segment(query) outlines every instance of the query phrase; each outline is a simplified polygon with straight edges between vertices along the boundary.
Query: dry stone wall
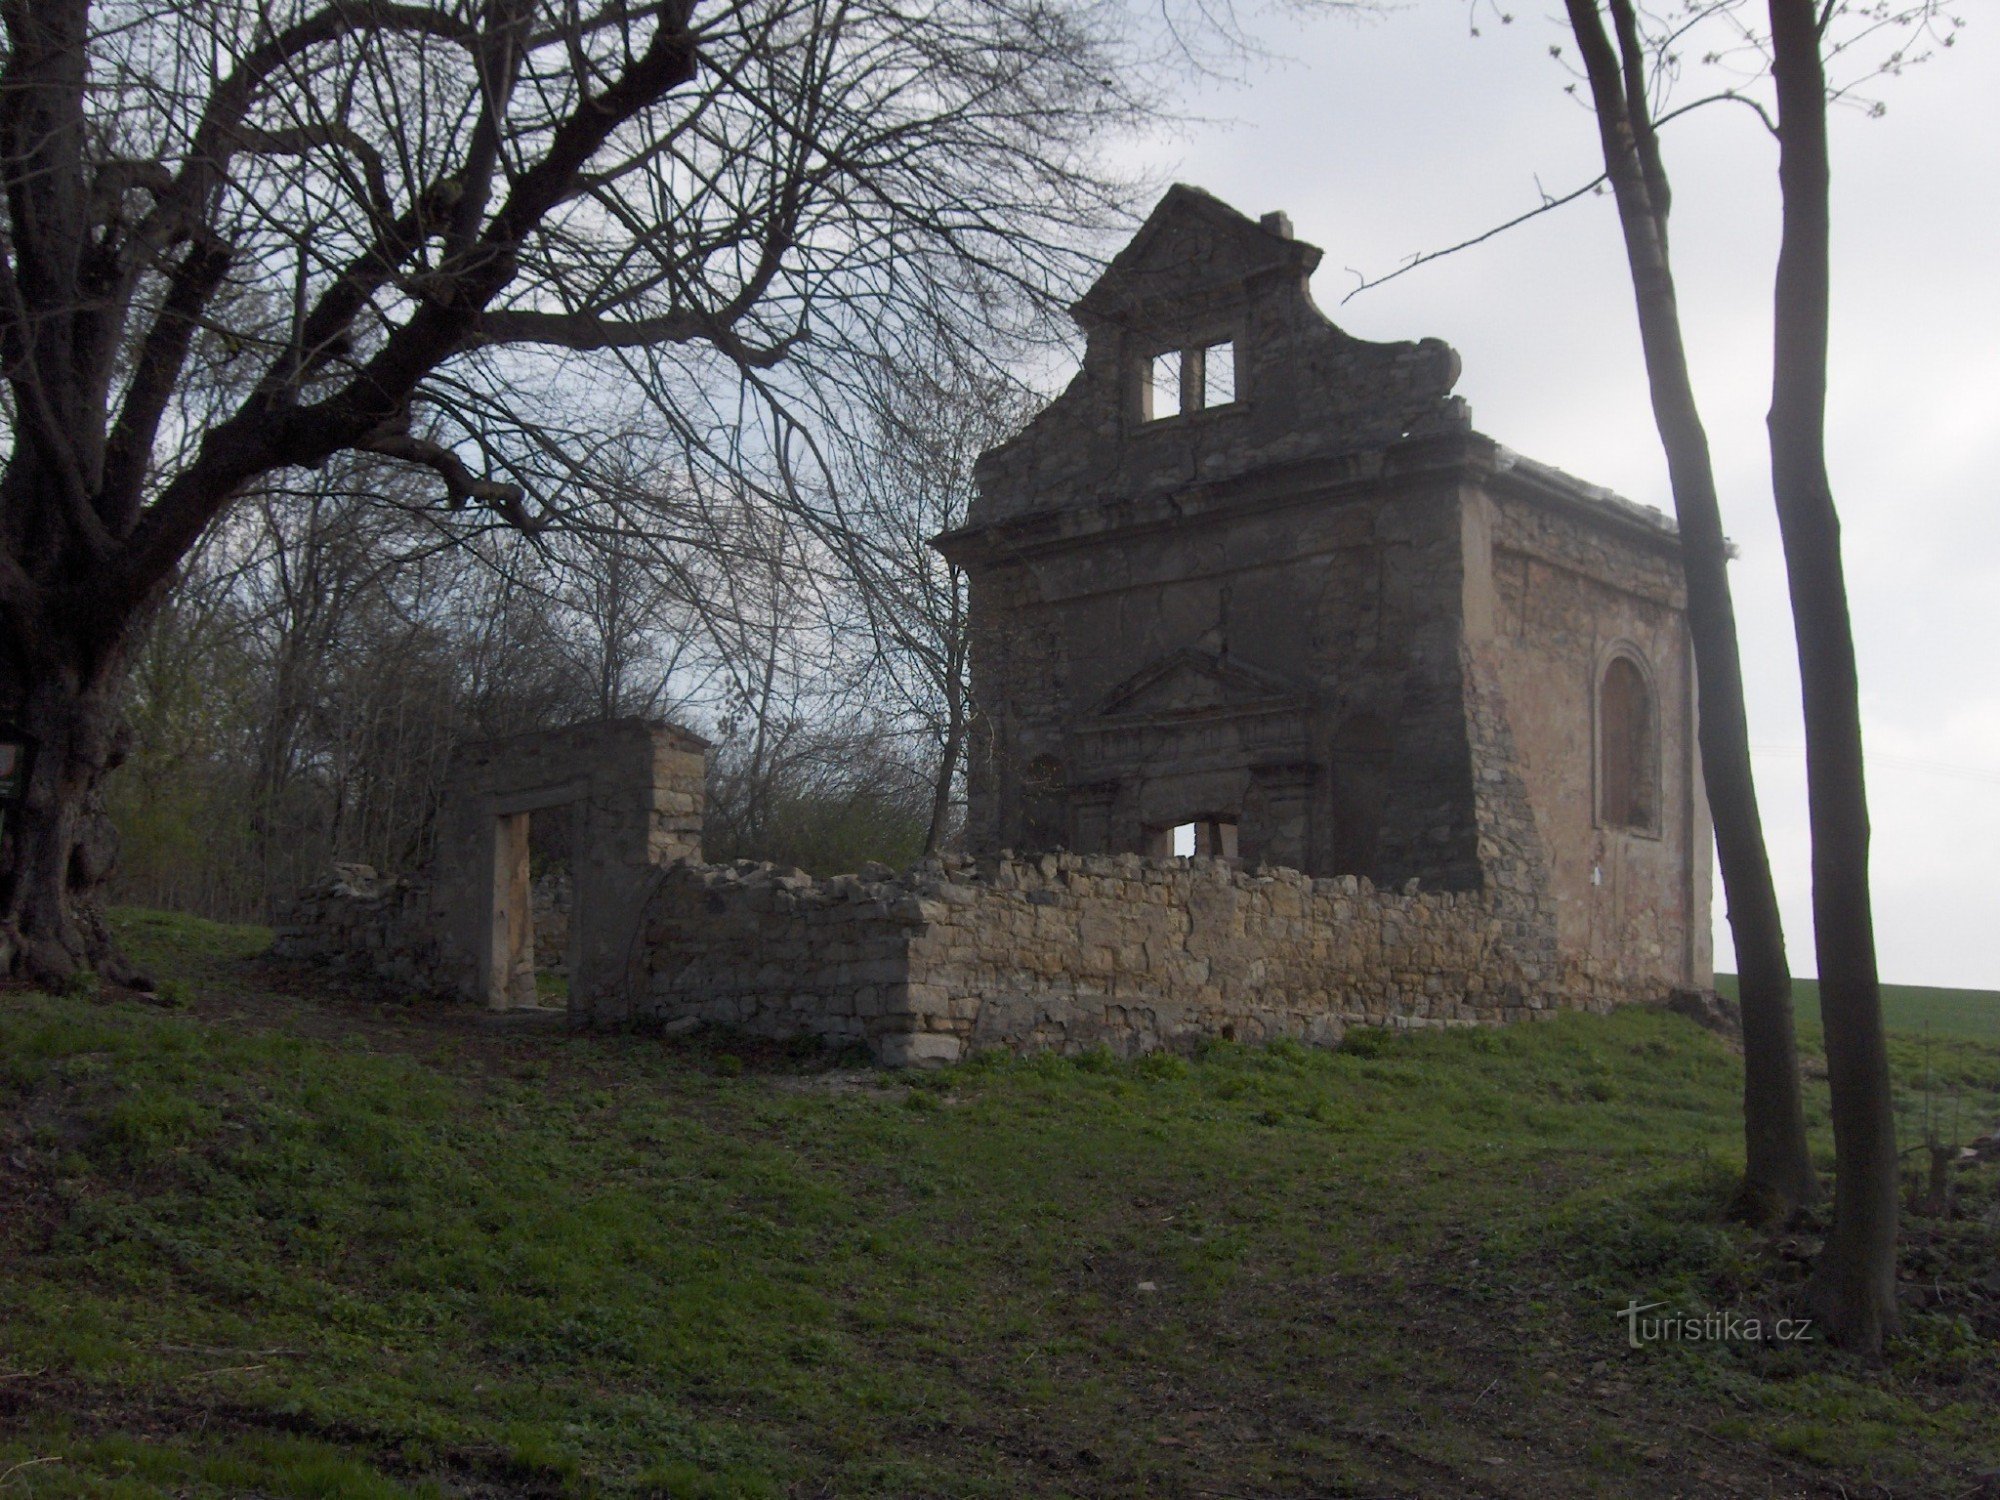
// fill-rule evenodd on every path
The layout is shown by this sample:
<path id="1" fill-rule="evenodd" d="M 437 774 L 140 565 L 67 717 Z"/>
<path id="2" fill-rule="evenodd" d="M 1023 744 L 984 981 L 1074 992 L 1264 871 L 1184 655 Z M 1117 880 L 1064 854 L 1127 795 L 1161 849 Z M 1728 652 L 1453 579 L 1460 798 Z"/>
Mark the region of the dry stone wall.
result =
<path id="1" fill-rule="evenodd" d="M 377 979 L 419 995 L 457 996 L 463 966 L 445 958 L 437 938 L 438 924 L 430 882 L 420 879 L 380 877 L 366 864 L 339 864 L 329 878 L 299 893 L 275 930 L 272 956 L 288 961 L 313 963 Z M 566 975 L 572 892 L 570 876 L 557 870 L 534 880 L 531 892 L 537 970 Z"/>
<path id="2" fill-rule="evenodd" d="M 653 873 L 623 983 L 636 1022 L 673 1029 L 706 1022 L 778 1039 L 812 1035 L 898 1066 L 959 1060 L 981 1049 L 1072 1052 L 1101 1047 L 1121 1055 L 1190 1046 L 1203 1037 L 1335 1045 L 1352 1025 L 1403 1028 L 1513 1022 L 1568 1008 L 1602 1009 L 1618 1001 L 1667 999 L 1667 986 L 1586 984 L 1556 957 L 1545 924 L 1519 891 L 1380 890 L 1364 877 L 1311 878 L 1290 869 L 1244 870 L 1225 860 L 1054 855 L 930 859 L 901 874 L 879 865 L 829 879 L 746 861 L 719 867 L 681 861 Z M 374 977 L 418 994 L 455 994 L 456 967 L 437 942 L 429 887 L 351 867 L 303 896 L 278 935 L 275 954 Z"/>
<path id="3" fill-rule="evenodd" d="M 1480 892 L 1378 889 L 1363 877 L 1312 878 L 1288 869 L 1241 870 L 1224 861 L 1052 854 L 987 860 L 929 860 L 898 876 L 881 867 L 824 881 L 777 867 L 677 865 L 664 872 L 645 912 L 643 942 L 634 970 L 635 1011 L 656 1024 L 716 1023 L 771 1037 L 814 1034 L 836 1044 L 863 1043 L 890 1065 L 954 1060 L 986 1047 L 1072 1052 L 1101 1046 L 1121 1055 L 1190 1044 L 1204 1036 L 1335 1044 L 1350 1025 L 1413 1027 L 1521 1020 L 1562 1008 L 1601 1008 L 1615 1000 L 1665 997 L 1565 990 L 1549 965 L 1550 944 L 1513 902 Z"/>
<path id="4" fill-rule="evenodd" d="M 300 893 L 275 929 L 272 956 L 281 960 L 322 965 L 341 973 L 376 980 L 415 996 L 455 995 L 458 966 L 446 958 L 439 941 L 429 884 L 419 880 L 379 878 L 369 865 L 339 864 L 330 878 Z"/>
<path id="5" fill-rule="evenodd" d="M 908 1009 L 909 938 L 926 919 L 915 888 L 882 866 L 821 880 L 794 869 L 742 861 L 724 867 L 680 863 L 664 871 L 642 918 L 642 937 L 631 977 L 635 1013 L 661 1024 L 698 1019 L 772 1037 L 815 1035 L 835 1044 L 868 1043 L 888 1055 L 881 1038 L 917 1030 Z"/>

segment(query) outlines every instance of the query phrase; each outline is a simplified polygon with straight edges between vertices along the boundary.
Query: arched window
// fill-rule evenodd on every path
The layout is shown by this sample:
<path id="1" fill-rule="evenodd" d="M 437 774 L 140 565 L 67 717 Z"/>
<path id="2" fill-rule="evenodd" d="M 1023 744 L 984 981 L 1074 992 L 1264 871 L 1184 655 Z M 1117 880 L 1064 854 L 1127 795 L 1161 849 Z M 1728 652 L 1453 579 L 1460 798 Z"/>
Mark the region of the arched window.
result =
<path id="1" fill-rule="evenodd" d="M 1624 654 L 1614 656 L 1605 667 L 1598 694 L 1598 786 L 1599 821 L 1606 826 L 1652 831 L 1656 825 L 1658 768 L 1656 716 L 1651 691 L 1639 664 Z"/>

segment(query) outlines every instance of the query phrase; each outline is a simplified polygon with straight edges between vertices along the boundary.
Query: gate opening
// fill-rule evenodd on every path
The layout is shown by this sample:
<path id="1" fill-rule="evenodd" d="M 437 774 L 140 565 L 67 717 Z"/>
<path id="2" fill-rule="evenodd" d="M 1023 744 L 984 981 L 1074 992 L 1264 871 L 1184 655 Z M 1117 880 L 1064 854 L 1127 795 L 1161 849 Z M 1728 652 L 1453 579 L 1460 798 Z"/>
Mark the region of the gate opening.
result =
<path id="1" fill-rule="evenodd" d="M 576 962 L 577 913 L 574 908 L 571 860 L 575 840 L 576 802 L 537 800 L 537 806 L 497 814 L 494 820 L 494 859 L 490 959 L 487 969 L 486 1004 L 498 1010 L 565 1007 Z"/>

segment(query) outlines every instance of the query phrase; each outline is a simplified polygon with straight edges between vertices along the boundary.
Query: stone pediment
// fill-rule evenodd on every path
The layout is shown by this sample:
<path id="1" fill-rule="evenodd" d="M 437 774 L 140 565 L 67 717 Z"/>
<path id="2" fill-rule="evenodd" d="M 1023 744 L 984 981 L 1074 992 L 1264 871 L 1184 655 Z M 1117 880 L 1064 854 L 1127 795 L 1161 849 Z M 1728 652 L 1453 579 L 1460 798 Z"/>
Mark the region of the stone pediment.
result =
<path id="1" fill-rule="evenodd" d="M 1118 686 L 1099 703 L 1094 716 L 1101 720 L 1120 720 L 1231 709 L 1258 712 L 1303 705 L 1298 687 L 1280 675 L 1194 648 L 1186 648 L 1150 666 Z"/>
<path id="2" fill-rule="evenodd" d="M 1253 220 L 1210 194 L 1185 184 L 1175 184 L 1156 206 L 1131 242 L 1114 258 L 1101 278 L 1076 303 L 1074 312 L 1087 325 L 1093 318 L 1116 317 L 1149 304 L 1212 293 L 1217 288 L 1240 287 L 1251 279 L 1274 272 L 1289 272 L 1301 286 L 1322 257 L 1319 248 L 1291 238 L 1289 225 L 1276 215 L 1270 225 Z"/>

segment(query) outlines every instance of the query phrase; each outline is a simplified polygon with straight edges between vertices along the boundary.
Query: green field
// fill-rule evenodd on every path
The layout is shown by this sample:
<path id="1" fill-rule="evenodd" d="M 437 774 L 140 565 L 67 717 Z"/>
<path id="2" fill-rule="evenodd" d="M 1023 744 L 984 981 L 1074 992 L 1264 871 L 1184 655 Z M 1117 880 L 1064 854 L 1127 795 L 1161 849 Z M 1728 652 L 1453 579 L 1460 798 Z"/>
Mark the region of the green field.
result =
<path id="1" fill-rule="evenodd" d="M 1927 1029 L 1933 1037 L 2000 1040 L 2000 992 L 1891 984 L 1881 986 L 1885 1028 L 1918 1036 Z M 1800 1036 L 1817 1040 L 1821 1035 L 1818 982 L 1814 979 L 1794 980 L 1794 1001 Z M 1736 998 L 1736 975 L 1717 974 L 1717 991 Z"/>
<path id="2" fill-rule="evenodd" d="M 488 1031 L 466 1009 L 384 1002 L 267 965 L 259 930 L 127 912 L 120 925 L 137 956 L 170 979 L 168 1009 L 117 996 L 0 991 L 0 1496 L 242 1496 L 1628 1496 L 1972 1493 L 1999 1461 L 2000 1259 L 2000 1166 L 1961 1172 L 1959 1217 L 1910 1221 L 1908 1335 L 1873 1369 L 1815 1342 L 1628 1343 L 1616 1310 L 1635 1299 L 1683 1311 L 1796 1316 L 1813 1232 L 1766 1238 L 1729 1223 L 1739 1064 L 1723 1042 L 1674 1016 L 1641 1010 L 1494 1031 L 1354 1036 L 1342 1052 L 1215 1045 L 1196 1057 L 991 1059 L 924 1075 L 880 1074 L 822 1054 L 708 1035 L 684 1043 Z M 1905 1112 L 2000 1123 L 2000 1037 L 1894 1043 Z M 1825 1156 L 1825 1085 L 1810 1083 L 1810 1111 Z"/>

